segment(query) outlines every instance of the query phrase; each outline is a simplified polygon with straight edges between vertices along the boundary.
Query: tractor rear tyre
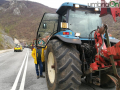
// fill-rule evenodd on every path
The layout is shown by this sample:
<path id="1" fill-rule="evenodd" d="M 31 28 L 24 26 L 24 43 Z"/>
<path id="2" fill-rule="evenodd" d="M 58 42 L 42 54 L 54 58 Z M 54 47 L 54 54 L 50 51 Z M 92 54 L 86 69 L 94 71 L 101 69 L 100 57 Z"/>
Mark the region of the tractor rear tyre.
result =
<path id="1" fill-rule="evenodd" d="M 72 44 L 68 44 L 56 39 L 50 41 L 49 42 L 47 46 L 45 61 L 46 77 L 47 84 L 48 88 L 48 90 L 78 90 L 80 89 L 81 81 L 81 77 L 82 73 L 81 68 L 81 63 L 79 55 L 79 53 L 75 47 L 76 46 Z"/>

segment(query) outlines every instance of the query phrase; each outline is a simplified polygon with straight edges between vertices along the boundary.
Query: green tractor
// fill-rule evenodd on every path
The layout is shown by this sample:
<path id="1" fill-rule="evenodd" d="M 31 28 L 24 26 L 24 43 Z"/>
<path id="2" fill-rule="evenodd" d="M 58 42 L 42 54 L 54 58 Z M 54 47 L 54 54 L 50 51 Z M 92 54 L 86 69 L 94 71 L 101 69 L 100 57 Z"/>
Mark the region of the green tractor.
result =
<path id="1" fill-rule="evenodd" d="M 70 3 L 66 2 L 68 3 L 63 3 L 60 8 L 56 11 L 56 14 L 46 13 L 43 16 L 38 29 L 37 33 L 36 42 L 36 46 L 38 47 L 45 48 L 47 45 L 47 48 L 45 56 L 45 65 L 46 79 L 48 87 L 49 90 L 80 90 L 81 88 L 81 78 L 85 78 L 86 82 L 88 83 L 92 83 L 96 85 L 108 87 L 113 87 L 115 86 L 114 81 L 115 83 L 120 81 L 118 76 L 116 67 L 120 67 L 120 63 L 119 59 L 120 59 L 119 51 L 115 51 L 114 53 L 110 53 L 114 48 L 114 50 L 119 49 L 119 44 L 120 46 L 119 40 L 113 37 L 110 37 L 107 32 L 107 25 L 102 25 L 102 21 L 99 15 L 101 13 L 100 9 L 91 7 L 87 7 L 87 5 L 78 4 L 74 3 Z M 117 84 L 118 89 L 119 88 L 119 84 Z M 116 47 L 113 46 L 116 45 Z M 116 80 L 114 79 L 117 78 Z"/>

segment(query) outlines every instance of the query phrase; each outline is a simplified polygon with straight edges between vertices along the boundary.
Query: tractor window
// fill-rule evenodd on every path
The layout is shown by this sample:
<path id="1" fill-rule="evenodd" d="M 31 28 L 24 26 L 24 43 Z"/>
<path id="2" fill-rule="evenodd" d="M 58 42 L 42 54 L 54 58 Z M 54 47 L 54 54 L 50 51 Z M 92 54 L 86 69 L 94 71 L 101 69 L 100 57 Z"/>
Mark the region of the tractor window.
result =
<path id="1" fill-rule="evenodd" d="M 55 14 L 46 13 L 45 15 L 44 13 L 43 20 L 42 18 L 41 24 L 38 30 L 38 36 L 37 34 L 38 38 L 38 41 L 40 37 L 41 39 L 44 43 L 43 42 L 44 45 L 38 43 L 37 45 L 40 46 L 38 45 L 43 46 L 45 46 L 48 40 L 51 35 L 57 32 L 58 20 L 58 16 L 59 15 Z"/>
<path id="2" fill-rule="evenodd" d="M 62 16 L 62 22 L 66 22 L 66 16 Z"/>
<path id="3" fill-rule="evenodd" d="M 68 25 L 69 29 L 73 30 L 72 31 L 81 33 L 81 37 L 88 38 L 91 31 L 97 29 L 97 26 L 102 26 L 102 22 L 100 16 L 99 18 L 99 14 L 91 13 L 83 11 L 79 11 L 79 10 L 74 11 L 70 10 L 69 13 L 69 22 L 68 20 L 69 26 Z M 93 35 L 92 35 L 93 37 L 95 36 Z"/>

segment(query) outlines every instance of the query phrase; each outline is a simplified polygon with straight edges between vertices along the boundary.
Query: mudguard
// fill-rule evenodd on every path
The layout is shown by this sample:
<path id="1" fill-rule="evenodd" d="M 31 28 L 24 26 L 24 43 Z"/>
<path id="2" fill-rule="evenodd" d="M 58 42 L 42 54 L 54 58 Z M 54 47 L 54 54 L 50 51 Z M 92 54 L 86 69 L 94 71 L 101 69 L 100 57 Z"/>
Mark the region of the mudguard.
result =
<path id="1" fill-rule="evenodd" d="M 52 39 L 57 38 L 58 38 L 62 41 L 67 43 L 78 44 L 80 45 L 81 44 L 81 40 L 79 39 L 73 39 L 65 38 L 59 35 L 54 35 L 52 38 Z"/>

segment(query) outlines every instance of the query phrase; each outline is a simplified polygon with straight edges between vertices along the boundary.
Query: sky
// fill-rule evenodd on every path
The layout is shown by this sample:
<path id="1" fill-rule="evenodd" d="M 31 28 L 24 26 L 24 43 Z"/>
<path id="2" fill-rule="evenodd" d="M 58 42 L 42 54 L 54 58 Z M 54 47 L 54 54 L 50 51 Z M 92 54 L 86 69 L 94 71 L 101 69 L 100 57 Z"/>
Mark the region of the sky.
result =
<path id="1" fill-rule="evenodd" d="M 85 4 L 88 5 L 88 3 L 97 3 L 97 2 L 101 3 L 101 0 L 27 0 L 30 1 L 37 2 L 49 7 L 57 9 L 63 4 L 61 3 L 68 2 L 72 2 L 81 4 Z M 106 2 L 109 2 L 111 0 L 106 0 Z"/>

